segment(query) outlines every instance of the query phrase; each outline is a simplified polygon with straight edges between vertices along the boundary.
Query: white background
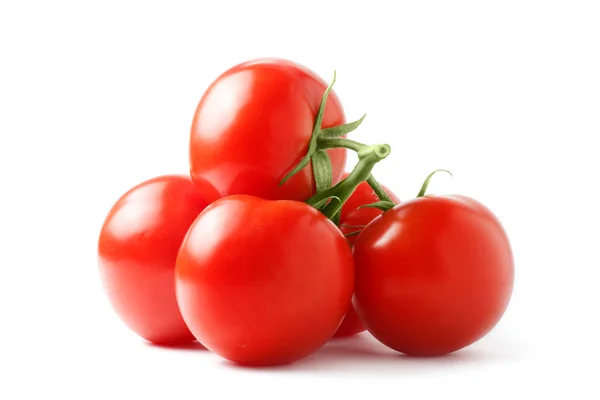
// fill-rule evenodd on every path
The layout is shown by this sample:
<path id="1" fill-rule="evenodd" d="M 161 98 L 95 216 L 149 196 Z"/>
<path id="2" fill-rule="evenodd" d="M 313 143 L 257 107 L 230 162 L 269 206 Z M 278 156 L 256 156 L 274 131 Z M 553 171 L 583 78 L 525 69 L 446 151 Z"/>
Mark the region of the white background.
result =
<path id="1" fill-rule="evenodd" d="M 598 398 L 599 312 L 598 202 L 600 111 L 600 8 L 596 1 L 325 1 L 235 2 L 216 1 L 185 4 L 174 2 L 130 2 L 2 1 L 0 8 L 0 399 L 65 399 L 370 398 L 502 398 L 554 394 L 576 398 Z M 289 367 L 257 370 L 236 367 L 207 352 L 194 349 L 168 350 L 150 346 L 128 331 L 111 310 L 99 283 L 95 250 L 100 224 L 115 200 L 132 185 L 162 173 L 187 172 L 187 144 L 192 115 L 203 91 L 218 74 L 236 63 L 263 56 L 284 57 L 302 63 L 329 80 L 335 68 L 339 74 L 335 88 L 350 119 L 369 114 L 354 139 L 371 143 L 388 142 L 393 155 L 376 168 L 376 176 L 404 199 L 414 197 L 427 173 L 438 168 L 449 168 L 456 177 L 436 176 L 430 187 L 432 193 L 463 193 L 487 204 L 503 222 L 513 244 L 516 262 L 515 290 L 508 312 L 493 332 L 475 345 L 448 358 L 419 360 L 398 356 L 365 336 L 329 345 L 313 356 Z"/>

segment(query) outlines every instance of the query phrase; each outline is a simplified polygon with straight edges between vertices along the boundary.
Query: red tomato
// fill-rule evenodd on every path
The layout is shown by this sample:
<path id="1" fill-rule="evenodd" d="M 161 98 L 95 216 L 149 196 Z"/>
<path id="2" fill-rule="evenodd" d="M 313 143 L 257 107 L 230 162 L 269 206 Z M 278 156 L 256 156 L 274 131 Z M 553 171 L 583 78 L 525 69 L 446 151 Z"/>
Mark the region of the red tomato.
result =
<path id="1" fill-rule="evenodd" d="M 360 226 L 365 226 L 371 222 L 374 218 L 382 214 L 381 210 L 374 208 L 358 208 L 361 206 L 379 201 L 379 199 L 367 182 L 362 182 L 356 189 L 348 200 L 343 205 L 340 215 L 340 228 L 343 234 L 347 234 L 361 231 Z M 353 335 L 361 332 L 366 329 L 360 319 L 353 306 L 351 305 L 342 323 L 333 337 L 343 337 Z M 383 186 L 381 186 L 395 204 L 399 203 L 400 199 L 387 188 Z M 352 245 L 356 239 L 357 235 L 353 235 L 346 237 Z M 343 178 L 346 178 L 349 174 L 345 173 Z"/>
<path id="2" fill-rule="evenodd" d="M 481 338 L 495 326 L 506 310 L 512 293 L 514 274 L 513 258 L 509 241 L 499 221 L 486 207 L 474 200 L 463 196 L 419 197 L 397 205 L 367 226 L 358 237 L 354 246 L 356 269 L 356 281 L 354 305 L 367 328 L 380 342 L 397 351 L 416 356 L 436 356 L 456 351 L 469 345 Z"/>
<path id="3" fill-rule="evenodd" d="M 202 344 L 215 353 L 234 362 L 249 365 L 272 365 L 293 362 L 311 354 L 328 341 L 339 326 L 351 300 L 354 280 L 353 258 L 349 245 L 337 227 L 320 212 L 304 203 L 293 201 L 272 201 L 246 195 L 236 195 L 223 198 L 210 205 L 194 222 L 182 245 L 177 261 L 176 274 L 177 297 L 182 314 L 191 331 Z"/>
<path id="4" fill-rule="evenodd" d="M 179 247 L 190 225 L 207 204 L 189 177 L 175 176 L 162 176 L 147 181 L 133 188 L 123 195 L 111 209 L 102 227 L 99 238 L 98 247 L 100 273 L 109 299 L 116 312 L 129 328 L 148 341 L 163 344 L 178 344 L 196 340 L 185 324 L 177 306 L 174 282 L 175 263 Z"/>
<path id="5" fill-rule="evenodd" d="M 216 79 L 204 94 L 196 110 L 192 125 L 190 141 L 190 162 L 191 176 L 205 198 L 211 202 L 225 196 L 235 194 L 247 194 L 269 199 L 288 199 L 304 201 L 316 192 L 311 163 L 280 187 L 279 182 L 306 155 L 320 101 L 328 85 L 312 71 L 290 61 L 275 59 L 263 59 L 244 63 L 231 68 Z M 346 123 L 342 106 L 336 94 L 331 90 L 325 110 L 322 127 L 327 128 Z M 329 149 L 333 173 L 333 185 L 340 180 L 345 167 L 346 149 Z"/>

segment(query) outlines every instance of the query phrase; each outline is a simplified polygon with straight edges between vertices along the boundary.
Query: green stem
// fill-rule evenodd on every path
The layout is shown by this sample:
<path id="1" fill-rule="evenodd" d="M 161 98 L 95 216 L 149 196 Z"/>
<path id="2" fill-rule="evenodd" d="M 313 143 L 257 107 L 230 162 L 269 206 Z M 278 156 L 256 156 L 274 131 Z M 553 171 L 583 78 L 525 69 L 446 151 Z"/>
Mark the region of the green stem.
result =
<path id="1" fill-rule="evenodd" d="M 375 193 L 376 194 L 380 201 L 388 201 L 394 203 L 382 187 L 374 177 L 372 173 L 367 180 L 367 182 Z"/>
<path id="2" fill-rule="evenodd" d="M 372 147 L 356 141 L 344 138 L 330 137 L 319 137 L 317 140 L 317 149 L 322 150 L 333 148 L 346 148 L 356 152 L 360 156 L 361 153 L 367 153 L 371 151 Z M 381 201 L 387 201 L 392 202 L 392 201 L 372 174 L 366 180 Z"/>
<path id="3" fill-rule="evenodd" d="M 333 148 L 346 148 L 354 151 L 358 153 L 359 152 L 369 147 L 367 145 L 348 139 L 344 138 L 326 137 L 319 137 L 317 140 L 317 149 L 322 150 Z"/>
<path id="4" fill-rule="evenodd" d="M 322 212 L 326 216 L 331 219 L 340 211 L 343 205 L 362 182 L 367 180 L 371 176 L 371 172 L 375 164 L 387 157 L 391 151 L 390 145 L 384 144 L 372 146 L 365 146 L 358 152 L 359 156 L 359 161 L 349 176 L 344 179 L 334 186 L 317 193 L 306 201 L 311 206 L 322 202 L 326 199 L 334 197 L 338 199 L 333 199 L 325 207 Z"/>

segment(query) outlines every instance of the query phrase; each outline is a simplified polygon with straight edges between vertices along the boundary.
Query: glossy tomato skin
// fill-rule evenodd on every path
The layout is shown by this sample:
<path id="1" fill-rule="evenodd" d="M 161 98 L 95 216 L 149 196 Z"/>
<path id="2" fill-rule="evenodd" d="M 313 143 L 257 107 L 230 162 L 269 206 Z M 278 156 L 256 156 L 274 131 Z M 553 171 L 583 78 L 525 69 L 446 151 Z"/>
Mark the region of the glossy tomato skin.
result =
<path id="1" fill-rule="evenodd" d="M 175 264 L 178 250 L 190 225 L 207 204 L 189 177 L 167 175 L 148 180 L 133 188 L 123 195 L 111 209 L 101 229 L 98 244 L 99 268 L 105 290 L 112 305 L 119 316 L 129 328 L 143 338 L 153 343 L 169 345 L 190 342 L 195 340 L 184 322 L 176 302 L 174 279 Z"/>
<path id="2" fill-rule="evenodd" d="M 356 189 L 350 198 L 343 205 L 340 216 L 340 230 L 345 234 L 356 232 L 362 229 L 357 227 L 369 224 L 373 219 L 382 214 L 381 210 L 374 208 L 359 208 L 360 206 L 380 201 L 367 182 L 362 182 Z M 366 329 L 360 319 L 353 306 L 351 304 L 342 323 L 333 337 L 345 337 L 360 333 Z M 400 200 L 393 192 L 383 185 L 382 187 L 394 203 L 398 204 Z M 346 238 L 352 245 L 358 236 L 354 235 Z M 349 173 L 345 173 L 343 178 L 347 177 Z"/>
<path id="3" fill-rule="evenodd" d="M 226 71 L 211 84 L 199 102 L 193 120 L 190 139 L 190 174 L 205 198 L 211 202 L 219 198 L 234 194 L 247 194 L 269 199 L 287 199 L 304 201 L 314 194 L 315 185 L 310 164 L 280 187 L 279 182 L 302 158 L 307 152 L 316 114 L 327 83 L 306 67 L 287 60 L 277 59 L 261 59 L 240 64 Z M 332 89 L 328 99 L 322 124 L 323 128 L 344 124 L 346 120 L 340 100 Z M 346 149 L 327 150 L 331 159 L 334 185 L 341 179 L 346 160 Z"/>
<path id="4" fill-rule="evenodd" d="M 354 253 L 356 268 L 356 280 L 354 306 L 369 331 L 380 341 L 389 347 L 405 354 L 417 356 L 438 356 L 453 352 L 472 344 L 491 330 L 501 318 L 507 308 L 512 292 L 514 277 L 513 256 L 508 238 L 498 219 L 483 204 L 464 196 L 421 197 L 401 204 L 376 219 L 364 229 L 355 242 Z"/>
<path id="5" fill-rule="evenodd" d="M 177 298 L 184 319 L 197 339 L 211 351 L 234 362 L 247 365 L 275 365 L 293 362 L 307 356 L 318 349 L 330 339 L 341 322 L 351 300 L 354 280 L 353 258 L 350 247 L 337 227 L 318 211 L 302 202 L 266 200 L 246 195 L 235 195 L 220 199 L 208 207 L 193 224 L 183 243 L 177 260 L 176 277 Z"/>

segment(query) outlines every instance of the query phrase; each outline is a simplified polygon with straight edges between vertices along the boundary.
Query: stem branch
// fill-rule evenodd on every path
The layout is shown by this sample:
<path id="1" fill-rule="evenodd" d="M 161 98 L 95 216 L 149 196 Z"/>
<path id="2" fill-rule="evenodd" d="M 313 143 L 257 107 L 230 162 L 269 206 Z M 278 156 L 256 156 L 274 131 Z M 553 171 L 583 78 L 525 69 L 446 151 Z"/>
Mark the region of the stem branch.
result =
<path id="1" fill-rule="evenodd" d="M 367 182 L 375 193 L 381 202 L 382 201 L 388 201 L 394 203 L 391 199 L 372 174 L 371 174 L 367 180 Z"/>
<path id="2" fill-rule="evenodd" d="M 371 146 L 362 145 L 359 154 L 359 161 L 349 176 L 344 179 L 334 186 L 317 193 L 306 202 L 313 206 L 329 198 L 335 197 L 338 199 L 333 199 L 325 207 L 322 212 L 326 216 L 331 219 L 340 211 L 345 202 L 362 182 L 367 180 L 371 176 L 371 172 L 375 164 L 385 158 L 390 154 L 391 150 L 390 146 L 386 144 Z"/>

